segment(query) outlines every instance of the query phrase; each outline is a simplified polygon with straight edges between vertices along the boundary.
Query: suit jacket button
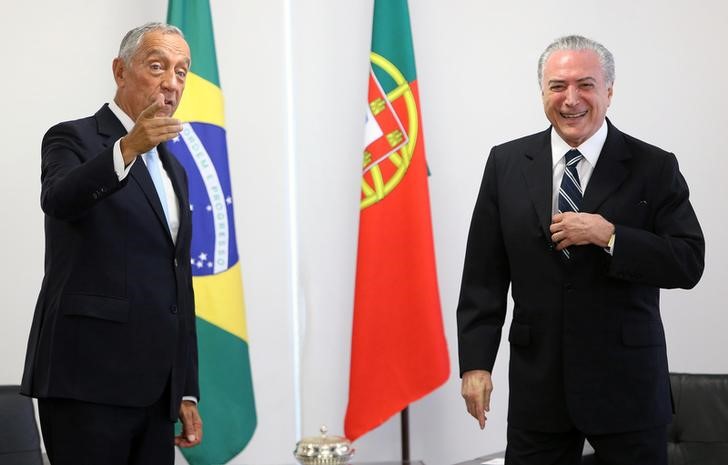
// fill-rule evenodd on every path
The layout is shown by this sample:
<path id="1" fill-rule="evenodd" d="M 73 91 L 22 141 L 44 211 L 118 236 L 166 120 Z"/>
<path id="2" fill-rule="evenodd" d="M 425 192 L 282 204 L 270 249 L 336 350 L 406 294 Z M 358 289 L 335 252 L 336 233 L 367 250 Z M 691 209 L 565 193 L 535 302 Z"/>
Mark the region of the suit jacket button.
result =
<path id="1" fill-rule="evenodd" d="M 92 193 L 93 200 L 94 199 L 98 199 L 99 196 L 98 192 L 96 192 Z"/>
<path id="2" fill-rule="evenodd" d="M 170 311 L 172 314 L 176 314 L 178 313 L 178 309 L 176 305 L 171 305 L 170 307 Z"/>

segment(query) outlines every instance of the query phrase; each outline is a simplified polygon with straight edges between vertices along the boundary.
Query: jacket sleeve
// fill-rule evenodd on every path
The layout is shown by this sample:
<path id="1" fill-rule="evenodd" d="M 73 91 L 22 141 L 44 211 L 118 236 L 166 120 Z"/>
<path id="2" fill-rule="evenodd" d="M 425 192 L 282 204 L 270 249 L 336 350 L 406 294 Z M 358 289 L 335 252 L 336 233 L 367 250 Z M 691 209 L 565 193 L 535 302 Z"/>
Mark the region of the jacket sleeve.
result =
<path id="1" fill-rule="evenodd" d="M 41 154 L 41 208 L 47 215 L 60 219 L 74 219 L 82 216 L 97 203 L 124 185 L 124 181 L 120 182 L 114 170 L 113 161 L 113 145 L 98 152 L 88 147 L 82 140 L 75 125 L 71 123 L 62 123 L 50 129 L 43 138 Z"/>
<path id="2" fill-rule="evenodd" d="M 510 270 L 502 234 L 499 212 L 496 147 L 491 152 L 487 162 L 481 186 L 472 217 L 468 239 L 459 301 L 457 309 L 458 344 L 459 352 L 460 374 L 473 369 L 480 369 L 492 371 L 500 341 L 502 328 L 506 315 L 507 293 L 510 282 Z"/>
<path id="3" fill-rule="evenodd" d="M 611 277 L 650 285 L 662 288 L 692 288 L 697 284 L 703 272 L 705 247 L 703 233 L 689 199 L 689 190 L 686 182 L 679 170 L 678 163 L 673 154 L 667 154 L 657 176 L 654 178 L 652 216 L 650 220 L 651 230 L 642 229 L 616 224 L 615 229 L 615 248 L 608 272 Z"/>
<path id="4" fill-rule="evenodd" d="M 186 375 L 183 395 L 194 397 L 199 401 L 200 399 L 198 349 L 197 328 L 197 321 L 195 307 L 195 300 L 192 270 L 190 264 L 190 249 L 191 245 L 189 239 L 192 226 L 189 212 L 180 212 L 186 216 L 185 224 L 190 228 L 185 236 L 187 242 L 183 245 L 179 261 L 185 265 L 185 278 L 184 285 L 186 289 L 183 298 L 189 311 L 185 312 L 188 318 L 186 322 L 186 332 L 188 340 L 186 342 L 188 349 L 188 357 L 186 361 Z M 189 182 L 187 174 L 184 168 L 178 163 L 175 164 L 179 165 L 178 171 L 181 177 L 181 189 L 183 193 L 180 202 L 180 209 L 184 205 L 189 204 Z M 173 154 L 168 154 L 174 161 Z"/>
<path id="5" fill-rule="evenodd" d="M 188 298 L 190 299 L 191 317 L 189 322 L 190 328 L 188 331 L 189 356 L 187 361 L 185 386 L 184 391 L 184 396 L 192 396 L 200 401 L 198 350 L 198 342 L 196 328 L 196 321 L 194 292 L 191 271 L 188 282 L 189 290 Z M 190 263 L 188 259 L 186 263 Z"/>

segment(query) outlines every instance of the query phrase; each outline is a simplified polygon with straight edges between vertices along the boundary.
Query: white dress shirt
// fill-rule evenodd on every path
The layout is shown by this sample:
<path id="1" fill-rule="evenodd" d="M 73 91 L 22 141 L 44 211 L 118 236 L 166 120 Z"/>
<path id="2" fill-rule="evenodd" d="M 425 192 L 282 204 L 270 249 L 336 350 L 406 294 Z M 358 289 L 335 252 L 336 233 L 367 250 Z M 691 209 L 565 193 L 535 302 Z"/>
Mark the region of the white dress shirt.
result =
<path id="1" fill-rule="evenodd" d="M 572 147 L 561 138 L 553 127 L 551 131 L 551 142 L 553 169 L 553 183 L 552 214 L 558 213 L 558 204 L 559 190 L 564 172 L 565 168 L 565 156 L 567 152 L 573 149 L 579 150 L 583 157 L 577 164 L 577 170 L 582 191 L 585 192 L 589 181 L 600 155 L 602 149 L 606 140 L 608 129 L 606 119 L 598 131 L 578 147 Z"/>
<path id="2" fill-rule="evenodd" d="M 565 156 L 567 152 L 573 149 L 579 150 L 583 157 L 577 164 L 577 170 L 582 191 L 586 192 L 587 186 L 599 158 L 601 152 L 606 140 L 608 131 L 608 126 L 605 119 L 602 125 L 596 133 L 577 147 L 572 147 L 562 139 L 552 126 L 551 137 L 552 161 L 553 165 L 552 214 L 558 213 L 558 204 L 559 192 L 565 168 L 566 161 Z M 611 247 L 604 248 L 609 254 L 613 254 L 614 246 L 614 241 L 612 241 Z"/>

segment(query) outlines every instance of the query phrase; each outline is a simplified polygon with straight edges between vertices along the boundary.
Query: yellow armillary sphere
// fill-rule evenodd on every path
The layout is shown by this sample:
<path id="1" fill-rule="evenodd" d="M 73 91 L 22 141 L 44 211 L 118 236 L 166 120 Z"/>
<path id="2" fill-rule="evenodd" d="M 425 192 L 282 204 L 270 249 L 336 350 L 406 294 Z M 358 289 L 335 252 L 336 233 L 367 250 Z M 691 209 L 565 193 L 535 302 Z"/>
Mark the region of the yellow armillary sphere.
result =
<path id="1" fill-rule="evenodd" d="M 379 54 L 372 52 L 370 58 L 372 65 L 378 67 L 388 74 L 394 81 L 397 87 L 386 94 L 387 101 L 393 102 L 400 98 L 404 98 L 407 111 L 407 125 L 406 129 L 408 141 L 398 150 L 393 152 L 385 159 L 370 168 L 368 172 L 371 178 L 371 183 L 367 180 L 367 176 L 362 176 L 362 199 L 359 208 L 364 209 L 378 202 L 394 190 L 404 177 L 410 164 L 417 141 L 418 131 L 418 111 L 415 98 L 407 80 L 395 65 Z M 394 173 L 385 179 L 380 166 L 385 163 L 391 163 L 395 168 Z M 366 164 L 369 154 L 365 151 L 364 155 Z"/>

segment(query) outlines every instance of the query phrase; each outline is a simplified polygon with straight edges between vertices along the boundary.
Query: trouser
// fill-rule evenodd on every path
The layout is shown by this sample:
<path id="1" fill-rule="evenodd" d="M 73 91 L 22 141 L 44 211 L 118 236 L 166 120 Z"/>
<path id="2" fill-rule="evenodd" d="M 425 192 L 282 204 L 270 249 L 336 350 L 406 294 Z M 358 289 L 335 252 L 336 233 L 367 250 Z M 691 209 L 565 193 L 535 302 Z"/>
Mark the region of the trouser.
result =
<path id="1" fill-rule="evenodd" d="M 602 465 L 667 465 L 667 426 L 646 430 L 622 433 L 597 435 L 587 435 L 575 429 L 566 432 L 550 433 L 521 430 L 509 426 L 507 432 L 506 465 L 580 465 L 585 438 L 595 450 L 596 463 Z"/>
<path id="2" fill-rule="evenodd" d="M 165 389 L 165 394 L 150 407 L 127 407 L 99 404 L 67 399 L 39 399 L 38 404 L 42 435 L 48 457 L 52 465 L 174 465 L 174 424 L 169 418 L 169 391 Z"/>

